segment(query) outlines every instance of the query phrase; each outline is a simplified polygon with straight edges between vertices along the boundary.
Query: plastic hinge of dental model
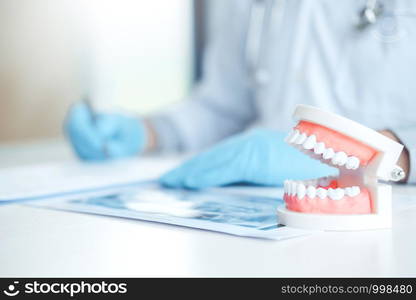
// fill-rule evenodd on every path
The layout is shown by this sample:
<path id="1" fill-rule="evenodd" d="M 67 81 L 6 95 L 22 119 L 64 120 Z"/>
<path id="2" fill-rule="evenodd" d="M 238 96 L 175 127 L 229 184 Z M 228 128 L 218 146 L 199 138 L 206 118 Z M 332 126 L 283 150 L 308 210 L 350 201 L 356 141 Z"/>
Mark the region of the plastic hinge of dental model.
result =
<path id="1" fill-rule="evenodd" d="M 406 174 L 402 168 L 396 165 L 391 172 L 390 179 L 391 180 L 397 182 L 404 179 L 406 176 Z"/>

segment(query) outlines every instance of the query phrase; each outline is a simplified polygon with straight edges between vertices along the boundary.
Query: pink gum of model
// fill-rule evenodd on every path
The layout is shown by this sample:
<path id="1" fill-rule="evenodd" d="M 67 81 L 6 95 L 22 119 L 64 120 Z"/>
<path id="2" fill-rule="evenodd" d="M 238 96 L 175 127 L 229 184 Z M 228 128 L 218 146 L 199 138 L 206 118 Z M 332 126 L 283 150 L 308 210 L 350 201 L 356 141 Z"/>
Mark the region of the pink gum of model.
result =
<path id="1" fill-rule="evenodd" d="M 308 136 L 314 134 L 316 137 L 318 142 L 324 142 L 327 149 L 328 148 L 332 148 L 336 152 L 342 151 L 351 156 L 356 156 L 360 161 L 361 165 L 366 165 L 373 158 L 377 151 L 361 142 L 347 136 L 331 129 L 325 127 L 318 124 L 313 123 L 305 121 L 301 121 L 295 128 L 301 132 L 307 134 Z"/>

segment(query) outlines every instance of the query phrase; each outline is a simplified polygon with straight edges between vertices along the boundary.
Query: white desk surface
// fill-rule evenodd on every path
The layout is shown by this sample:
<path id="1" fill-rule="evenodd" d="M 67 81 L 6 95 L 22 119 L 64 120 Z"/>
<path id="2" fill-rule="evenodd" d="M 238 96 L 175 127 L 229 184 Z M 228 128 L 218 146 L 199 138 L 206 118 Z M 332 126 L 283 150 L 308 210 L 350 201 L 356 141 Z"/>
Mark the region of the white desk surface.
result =
<path id="1" fill-rule="evenodd" d="M 416 207 L 394 215 L 394 229 L 359 232 L 329 232 L 283 241 L 273 241 L 236 237 L 217 233 L 146 222 L 42 209 L 13 204 L 0 206 L 0 277 L 44 277 L 51 276 L 86 277 L 197 276 L 221 276 L 340 277 L 416 276 Z M 70 152 L 61 141 L 0 147 L 0 167 L 52 161 L 59 161 L 73 159 Z M 416 187 L 398 186 L 394 188 L 395 196 L 413 197 Z"/>

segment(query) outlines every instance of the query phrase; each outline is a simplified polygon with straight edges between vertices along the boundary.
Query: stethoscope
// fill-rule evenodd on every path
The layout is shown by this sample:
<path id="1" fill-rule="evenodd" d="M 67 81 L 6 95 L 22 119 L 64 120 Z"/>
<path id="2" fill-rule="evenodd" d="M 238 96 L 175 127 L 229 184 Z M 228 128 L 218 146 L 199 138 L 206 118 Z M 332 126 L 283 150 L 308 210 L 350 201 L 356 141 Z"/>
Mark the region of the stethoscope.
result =
<path id="1" fill-rule="evenodd" d="M 357 29 L 359 30 L 363 30 L 367 28 L 371 25 L 376 23 L 378 19 L 384 12 L 384 7 L 382 3 L 380 1 L 376 0 L 367 0 L 367 2 L 365 6 L 360 12 L 359 18 L 359 22 L 357 25 Z"/>
<path id="2" fill-rule="evenodd" d="M 254 0 L 251 5 L 245 45 L 245 61 L 249 77 L 250 84 L 254 87 L 261 86 L 269 81 L 269 73 L 266 67 L 262 65 L 261 59 L 265 54 L 265 48 L 270 21 L 273 13 L 275 1 L 273 0 Z M 359 11 L 358 22 L 356 26 L 356 31 L 363 31 L 377 22 L 384 12 L 384 5 L 378 0 L 367 0 L 365 5 L 362 10 Z M 281 6 L 280 9 L 284 10 Z"/>

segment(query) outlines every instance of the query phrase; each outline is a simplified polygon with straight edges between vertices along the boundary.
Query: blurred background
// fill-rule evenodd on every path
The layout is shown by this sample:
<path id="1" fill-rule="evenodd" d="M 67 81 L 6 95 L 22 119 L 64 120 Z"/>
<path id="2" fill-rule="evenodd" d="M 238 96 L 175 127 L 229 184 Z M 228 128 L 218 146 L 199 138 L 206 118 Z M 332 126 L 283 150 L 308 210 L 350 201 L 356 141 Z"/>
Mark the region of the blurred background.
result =
<path id="1" fill-rule="evenodd" d="M 206 41 L 216 28 L 209 21 L 218 10 L 217 0 L 156 0 L 149 1 L 139 0 L 0 0 L 0 144 L 48 138 L 59 138 L 62 134 L 62 122 L 71 103 L 80 99 L 86 94 L 90 95 L 95 104 L 102 107 L 115 106 L 141 114 L 149 113 L 184 98 L 201 75 L 201 62 Z"/>

